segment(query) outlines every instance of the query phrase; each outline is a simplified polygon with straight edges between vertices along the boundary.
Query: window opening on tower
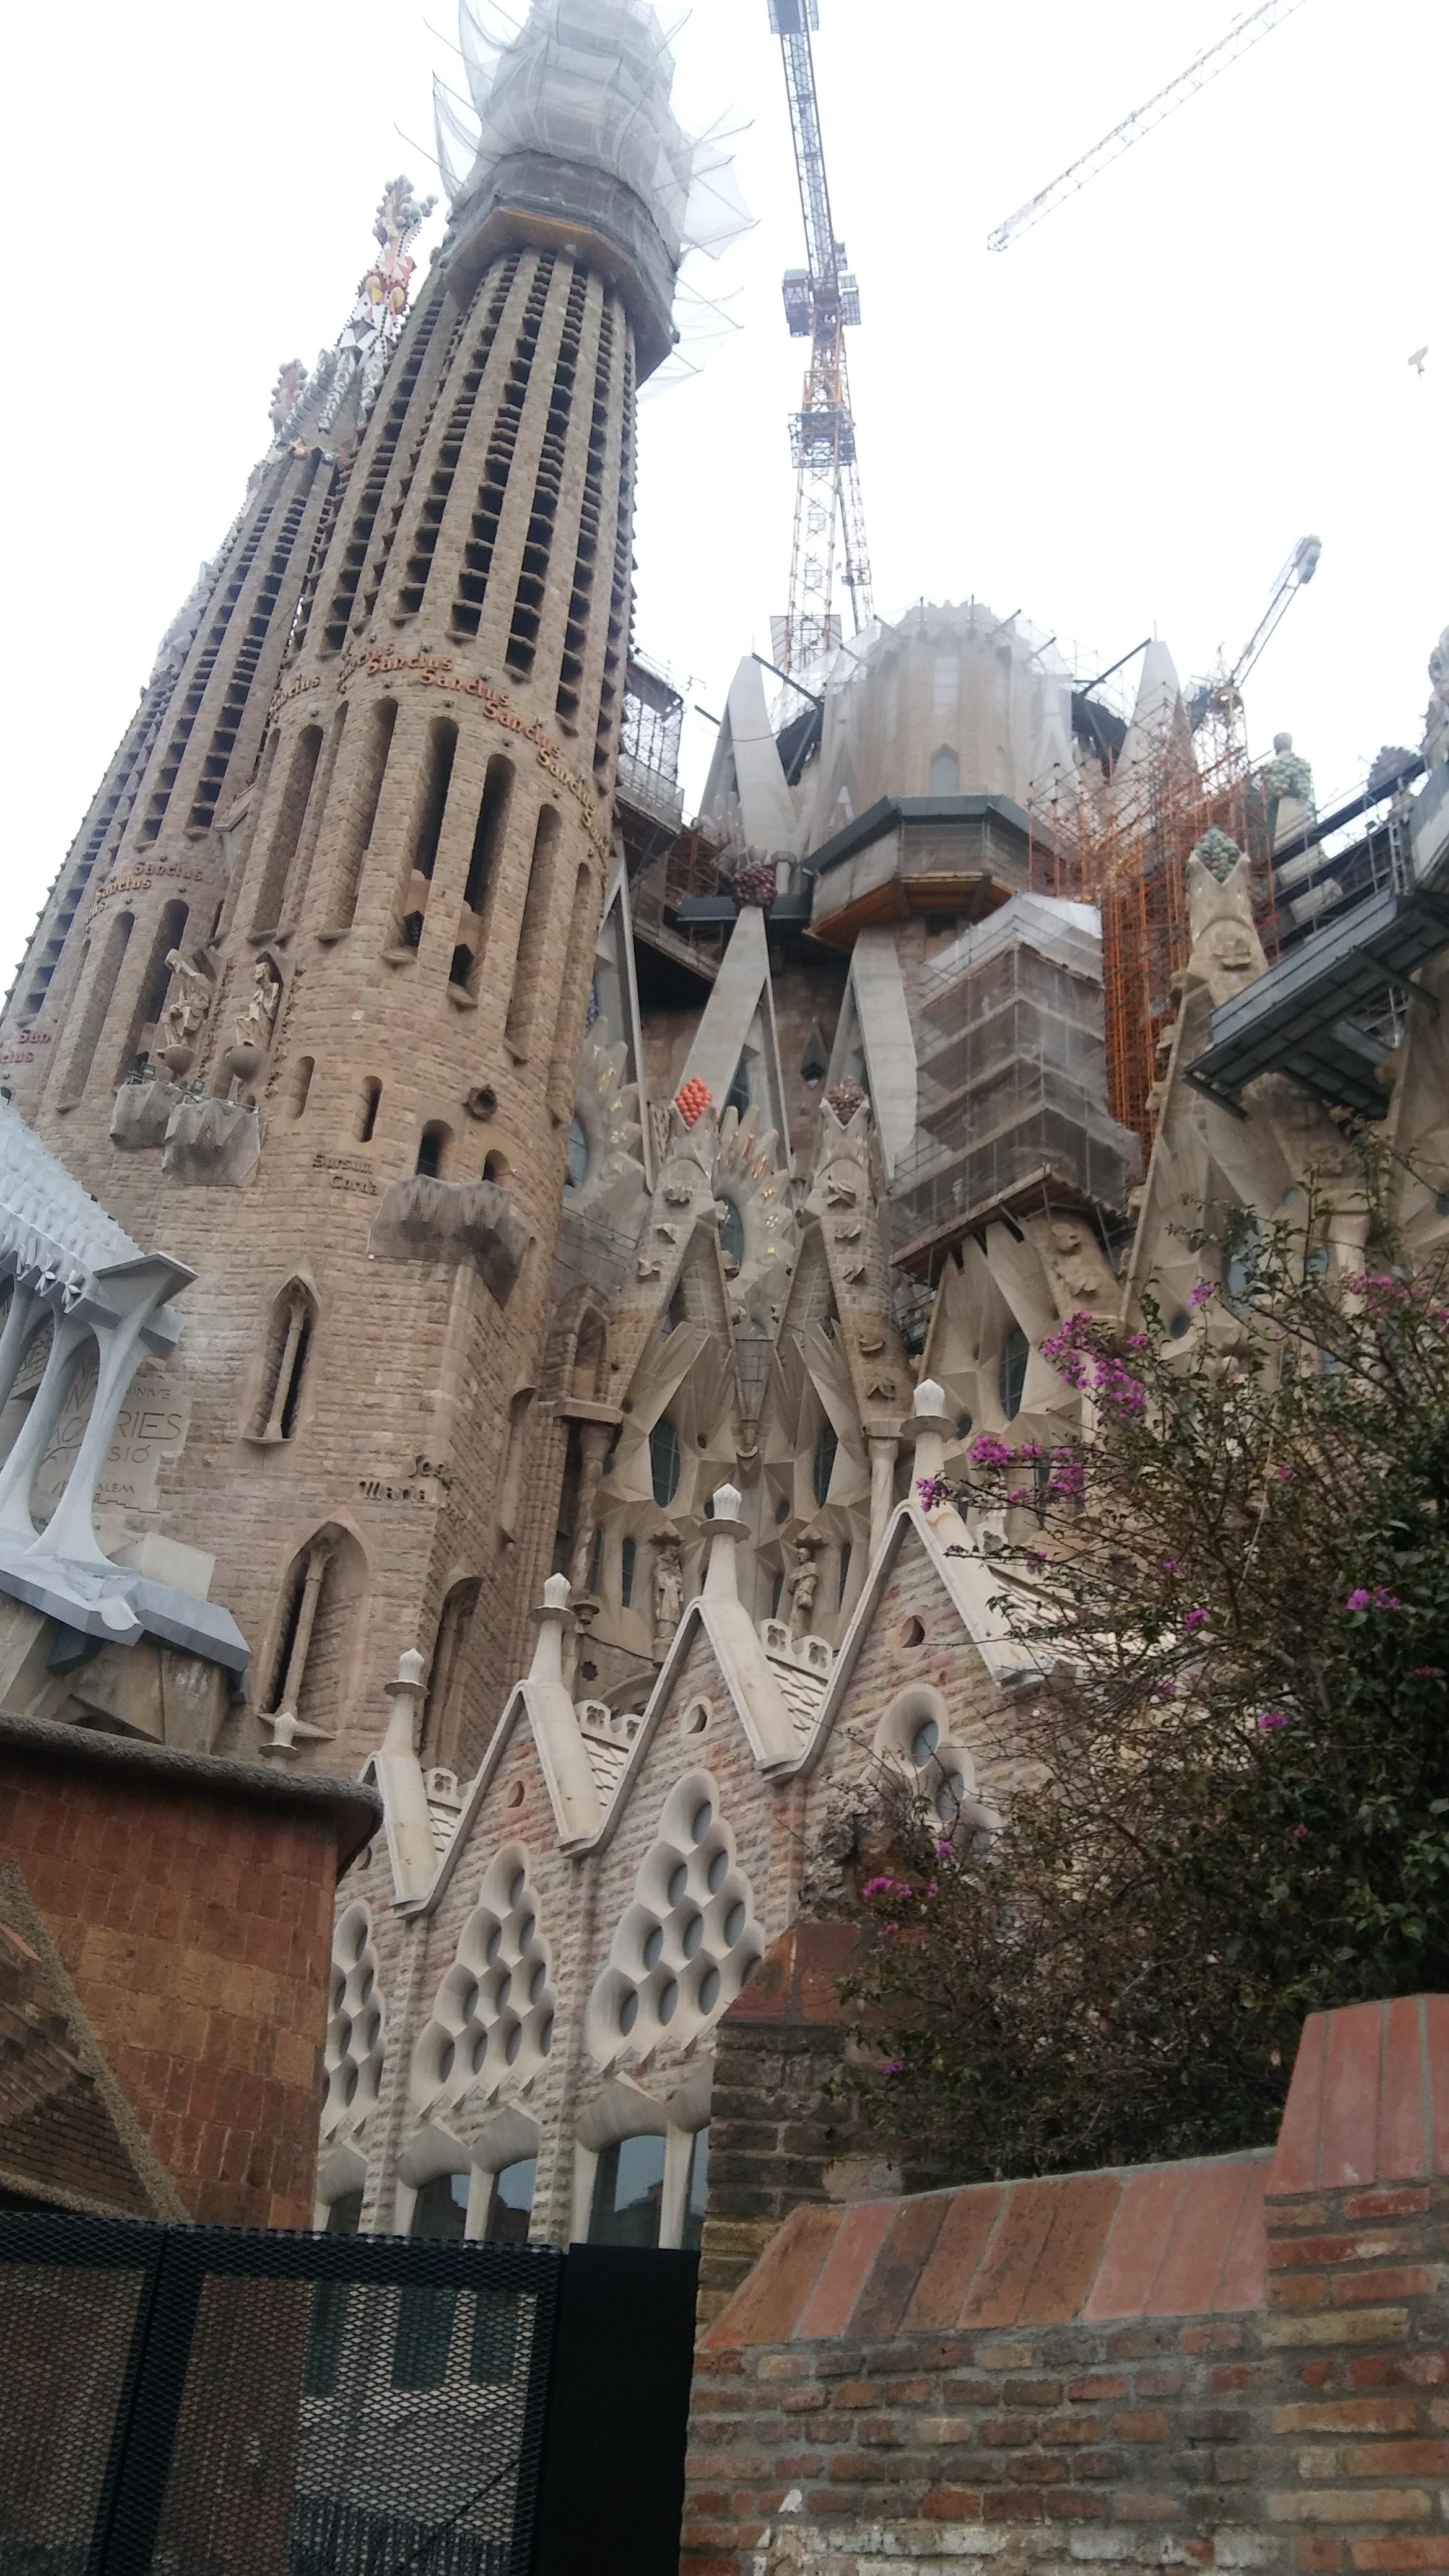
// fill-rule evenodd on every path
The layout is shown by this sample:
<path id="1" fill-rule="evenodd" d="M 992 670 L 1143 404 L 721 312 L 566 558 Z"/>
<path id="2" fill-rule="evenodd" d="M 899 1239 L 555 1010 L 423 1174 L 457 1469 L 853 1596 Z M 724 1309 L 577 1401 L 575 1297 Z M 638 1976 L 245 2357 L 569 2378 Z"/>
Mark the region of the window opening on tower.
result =
<path id="1" fill-rule="evenodd" d="M 544 954 L 552 903 L 555 852 L 559 830 L 559 817 L 553 805 L 545 804 L 539 812 L 505 1029 L 506 1041 L 520 1057 L 526 1058 L 531 1047 L 543 979 Z"/>
<path id="2" fill-rule="evenodd" d="M 520 255 L 515 251 L 504 260 L 494 278 L 483 321 L 448 413 L 410 545 L 399 601 L 400 614 L 415 615 L 422 605 L 446 508 L 481 384 L 507 298 L 518 269 Z M 378 563 L 372 593 L 374 599 L 381 583 L 382 562 Z M 404 484 L 404 492 L 410 487 L 411 475 Z M 384 539 L 383 562 L 389 540 Z"/>
<path id="3" fill-rule="evenodd" d="M 182 901 L 167 902 L 153 932 L 151 949 L 117 1068 L 117 1078 L 143 1070 L 148 1059 L 150 1039 L 154 1036 L 165 1002 L 171 979 L 170 955 L 182 944 L 189 916 L 189 906 Z"/>
<path id="4" fill-rule="evenodd" d="M 317 1311 L 314 1298 L 300 1280 L 293 1279 L 275 1297 L 267 1323 L 261 1383 L 246 1436 L 271 1445 L 289 1441 L 296 1431 Z"/>
<path id="5" fill-rule="evenodd" d="M 199 652 L 193 643 L 190 677 L 150 795 L 138 837 L 143 844 L 154 842 L 160 833 L 188 744 L 237 604 L 275 509 L 275 498 L 259 510 L 247 536 L 231 566 L 223 588 L 211 596 L 212 621 Z"/>
<path id="6" fill-rule="evenodd" d="M 338 934 L 349 929 L 355 917 L 362 867 L 372 839 L 398 713 L 396 701 L 388 697 L 373 708 L 359 773 L 351 798 L 347 800 L 331 905 L 331 929 Z"/>
<path id="7" fill-rule="evenodd" d="M 572 273 L 537 469 L 531 509 L 518 577 L 505 659 L 512 670 L 523 676 L 532 671 L 540 630 L 556 519 L 563 486 L 568 433 L 580 351 L 587 287 L 587 272 L 576 268 Z"/>
<path id="8" fill-rule="evenodd" d="M 553 254 L 535 254 L 535 268 L 513 354 L 503 384 L 487 449 L 458 577 L 451 615 L 452 631 L 459 635 L 477 635 L 508 485 L 509 477 L 554 266 Z M 402 593 L 404 610 L 421 604 L 422 590 L 415 585 Z"/>
<path id="9" fill-rule="evenodd" d="M 356 1134 L 357 1141 L 366 1143 L 372 1141 L 375 1132 L 378 1109 L 382 1093 L 381 1081 L 368 1076 L 362 1083 Z"/>
<path id="10" fill-rule="evenodd" d="M 574 569 L 556 697 L 556 714 L 562 731 L 572 733 L 576 728 L 595 573 L 602 530 L 604 476 L 609 430 L 609 396 L 613 370 L 614 330 L 611 300 L 606 293 L 600 308 L 590 427 Z"/>
<path id="11" fill-rule="evenodd" d="M 118 915 L 109 925 L 99 963 L 82 1015 L 69 1068 L 65 1094 L 67 1101 L 79 1099 L 86 1088 L 117 985 L 135 918 L 127 911 Z"/>
<path id="12" fill-rule="evenodd" d="M 614 559 L 593 765 L 597 778 L 606 776 L 613 751 L 619 708 L 619 683 L 627 646 L 632 590 L 632 505 L 634 458 L 634 372 L 632 355 L 626 343 L 621 372 L 621 440 Z"/>
<path id="13" fill-rule="evenodd" d="M 289 871 L 296 855 L 316 775 L 323 737 L 320 726 L 308 726 L 303 730 L 293 750 L 253 908 L 251 928 L 254 935 L 273 932 L 279 927 Z"/>
<path id="14" fill-rule="evenodd" d="M 399 355 L 397 377 L 387 407 L 377 424 L 339 567 L 323 632 L 323 651 L 338 652 L 345 646 L 351 613 L 418 380 L 446 299 L 446 278 L 439 277 L 418 313 L 410 338 Z M 373 605 L 391 542 L 391 526 L 381 541 L 364 609 Z M 294 648 L 304 633 L 322 560 L 319 552 L 316 575 L 309 575 L 310 587 L 305 589 Z M 410 483 L 411 475 L 405 476 L 399 501 Z"/>
<path id="15" fill-rule="evenodd" d="M 444 1122 L 431 1122 L 423 1129 L 419 1142 L 415 1167 L 416 1176 L 440 1180 L 444 1178 L 448 1150 L 452 1140 L 451 1129 Z"/>

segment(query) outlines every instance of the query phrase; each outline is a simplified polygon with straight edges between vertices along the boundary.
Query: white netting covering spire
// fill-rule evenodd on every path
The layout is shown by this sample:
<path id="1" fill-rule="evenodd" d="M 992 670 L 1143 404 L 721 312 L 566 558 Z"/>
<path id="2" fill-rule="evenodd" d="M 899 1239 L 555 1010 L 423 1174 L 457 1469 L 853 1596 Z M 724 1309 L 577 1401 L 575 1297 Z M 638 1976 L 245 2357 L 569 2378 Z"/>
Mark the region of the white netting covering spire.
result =
<path id="1" fill-rule="evenodd" d="M 459 0 L 459 42 L 467 77 L 469 99 L 434 81 L 438 160 L 452 205 L 457 209 L 509 155 L 533 152 L 598 170 L 633 190 L 648 210 L 673 261 L 692 248 L 716 257 L 751 221 L 735 185 L 731 156 L 718 136 L 688 137 L 670 106 L 674 67 L 666 36 L 648 0 L 535 0 L 522 28 L 482 0 Z"/>

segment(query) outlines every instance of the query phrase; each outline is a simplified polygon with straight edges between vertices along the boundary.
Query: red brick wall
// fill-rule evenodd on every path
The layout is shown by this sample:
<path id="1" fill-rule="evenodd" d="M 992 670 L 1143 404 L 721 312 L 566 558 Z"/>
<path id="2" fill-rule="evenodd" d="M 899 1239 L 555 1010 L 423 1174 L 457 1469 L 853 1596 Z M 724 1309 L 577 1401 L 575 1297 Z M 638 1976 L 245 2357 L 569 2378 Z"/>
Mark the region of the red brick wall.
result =
<path id="1" fill-rule="evenodd" d="M 1307 2025 L 1278 2149 L 1184 2164 L 797 2209 L 702 2341 L 696 2360 L 682 2569 L 686 2576 L 865 2576 L 909 2563 L 939 2576 L 968 2558 L 997 2560 L 1004 2571 L 1110 2564 L 1278 2569 L 1328 2576 L 1449 2568 L 1449 1998 L 1425 1998 L 1322 2015 Z"/>
<path id="2" fill-rule="evenodd" d="M 182 1766 L 128 1769 L 87 1759 L 83 1738 L 58 1761 L 0 1742 L 0 1855 L 18 1858 L 34 1903 L 55 1940 L 101 2049 L 188 2209 L 196 2220 L 285 2227 L 310 2225 L 338 1837 L 336 1804 L 266 1804 L 238 1796 L 218 1763 L 216 1786 L 191 1785 Z"/>

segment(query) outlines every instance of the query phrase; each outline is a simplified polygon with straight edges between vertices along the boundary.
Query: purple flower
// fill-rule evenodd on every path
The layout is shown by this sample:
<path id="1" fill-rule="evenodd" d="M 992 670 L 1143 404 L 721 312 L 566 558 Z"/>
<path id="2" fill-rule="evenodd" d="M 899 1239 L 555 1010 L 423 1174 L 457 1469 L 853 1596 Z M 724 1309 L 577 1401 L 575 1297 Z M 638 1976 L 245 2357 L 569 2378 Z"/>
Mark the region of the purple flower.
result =
<path id="1" fill-rule="evenodd" d="M 1163 1569 L 1170 1572 L 1176 1572 L 1179 1568 L 1180 1560 L 1174 1556 L 1168 1556 L 1161 1560 Z"/>
<path id="2" fill-rule="evenodd" d="M 1005 1465 L 1012 1461 L 1014 1454 L 1011 1448 L 993 1434 L 981 1434 L 971 1445 L 968 1455 L 973 1462 L 979 1465 L 992 1467 Z"/>
<path id="3" fill-rule="evenodd" d="M 1161 1677 L 1153 1684 L 1151 1696 L 1156 1700 L 1163 1701 L 1169 1700 L 1176 1696 L 1176 1683 L 1169 1677 Z"/>
<path id="4" fill-rule="evenodd" d="M 1307 1837 L 1308 1829 L 1305 1824 L 1299 1823 L 1290 1829 L 1290 1834 L 1289 1838 L 1295 1841 L 1301 1841 Z"/>
<path id="5" fill-rule="evenodd" d="M 1290 1723 L 1287 1713 L 1281 1709 L 1267 1709 L 1259 1713 L 1256 1720 L 1257 1728 L 1261 1731 L 1270 1731 L 1279 1729 Z"/>
<path id="6" fill-rule="evenodd" d="M 1443 1668 L 1432 1665 L 1422 1665 L 1410 1669 L 1408 1678 L 1437 1679 L 1443 1678 Z"/>
<path id="7" fill-rule="evenodd" d="M 1127 1347 L 1134 1349 L 1143 1349 L 1148 1347 L 1148 1336 L 1144 1333 L 1139 1332 L 1128 1336 Z"/>
<path id="8" fill-rule="evenodd" d="M 950 1858 L 952 1854 L 953 1848 L 951 1841 L 944 1838 L 937 1841 L 934 1846 L 935 1857 L 939 1860 Z M 935 1887 L 933 1882 L 931 1892 L 935 1893 Z"/>
<path id="9" fill-rule="evenodd" d="M 1187 1301 L 1190 1308 L 1197 1310 L 1209 1303 L 1216 1292 L 1214 1283 L 1199 1278 L 1189 1292 Z"/>
<path id="10" fill-rule="evenodd" d="M 928 1513 L 938 1509 L 949 1499 L 950 1488 L 943 1476 L 923 1477 L 916 1479 L 916 1488 L 922 1509 Z"/>
<path id="11" fill-rule="evenodd" d="M 894 1882 L 889 1876 L 876 1876 L 866 1883 L 862 1891 L 863 1896 L 868 1898 L 878 1893 L 888 1892 L 892 1889 Z"/>
<path id="12" fill-rule="evenodd" d="M 894 2076 L 904 2071 L 904 2061 L 892 2059 L 883 2062 L 881 2072 L 888 2077 Z"/>
<path id="13" fill-rule="evenodd" d="M 1293 1475 L 1293 1467 L 1286 1465 L 1281 1465 L 1274 1470 L 1274 1480 L 1284 1484 L 1291 1480 Z"/>
<path id="14" fill-rule="evenodd" d="M 1192 1633 L 1199 1629 L 1207 1622 L 1209 1614 L 1205 1606 L 1197 1605 L 1187 1611 L 1182 1622 L 1185 1632 Z"/>
<path id="15" fill-rule="evenodd" d="M 1370 1606 L 1371 1596 L 1367 1588 L 1357 1587 L 1346 1597 L 1344 1606 L 1347 1611 L 1354 1612 L 1366 1611 Z"/>
<path id="16" fill-rule="evenodd" d="M 1363 1587 L 1355 1588 L 1345 1599 L 1344 1608 L 1351 1612 L 1360 1612 L 1372 1609 L 1389 1611 L 1400 1610 L 1403 1606 L 1398 1597 L 1381 1585 L 1375 1585 L 1371 1591 Z"/>
<path id="17" fill-rule="evenodd" d="M 1033 1489 L 1016 1487 L 1008 1490 L 1006 1500 L 1008 1504 L 1016 1506 L 1030 1505 L 1034 1499 Z"/>
<path id="18" fill-rule="evenodd" d="M 1373 1596 L 1373 1608 L 1383 1610 L 1398 1610 L 1403 1606 L 1398 1597 L 1382 1586 L 1375 1586 Z"/>

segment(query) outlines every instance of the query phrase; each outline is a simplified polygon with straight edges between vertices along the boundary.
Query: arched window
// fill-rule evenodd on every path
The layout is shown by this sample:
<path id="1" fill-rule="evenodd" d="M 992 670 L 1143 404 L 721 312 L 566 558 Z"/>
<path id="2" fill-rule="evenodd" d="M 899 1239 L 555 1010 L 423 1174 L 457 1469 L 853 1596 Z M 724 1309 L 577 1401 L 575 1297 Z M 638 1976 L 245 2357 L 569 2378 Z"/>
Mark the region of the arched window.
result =
<path id="1" fill-rule="evenodd" d="M 451 1587 L 442 1606 L 429 1674 L 421 1734 L 423 1767 L 451 1766 L 459 1735 L 468 1642 L 481 1585 L 478 1578 L 467 1578 Z"/>
<path id="2" fill-rule="evenodd" d="M 545 981 L 545 952 L 552 903 L 555 849 L 559 833 L 559 817 L 555 808 L 546 804 L 538 815 L 520 935 L 515 960 L 505 1028 L 505 1039 L 518 1055 L 526 1057 L 531 1047 L 538 1000 Z"/>
<path id="3" fill-rule="evenodd" d="M 116 1070 L 118 1079 L 145 1066 L 171 981 L 170 954 L 181 946 L 189 916 L 188 905 L 174 900 L 165 906 L 153 935 L 151 951 Z"/>
<path id="4" fill-rule="evenodd" d="M 272 1658 L 266 1710 L 275 1716 L 287 1715 L 325 1739 L 336 1734 L 346 1712 L 353 1667 L 361 1640 L 366 1582 L 366 1562 L 356 1540 L 333 1523 L 319 1531 L 293 1559 L 282 1588 L 282 1611 Z"/>
<path id="5" fill-rule="evenodd" d="M 578 1191 L 587 1179 L 589 1167 L 589 1149 L 587 1133 L 576 1115 L 571 1122 L 568 1141 L 564 1195 L 571 1195 Z"/>
<path id="6" fill-rule="evenodd" d="M 443 1122 L 431 1122 L 423 1128 L 419 1142 L 415 1167 L 416 1176 L 440 1180 L 444 1178 L 447 1152 L 452 1140 L 450 1128 Z"/>
<path id="7" fill-rule="evenodd" d="M 370 1077 L 363 1080 L 361 1088 L 356 1131 L 357 1142 L 370 1142 L 374 1136 L 378 1110 L 382 1094 L 382 1086 L 379 1080 Z"/>
<path id="8" fill-rule="evenodd" d="M 341 843 L 337 857 L 329 929 L 338 935 L 350 927 L 355 914 L 362 864 L 369 847 L 379 805 L 397 714 L 397 702 L 386 698 L 374 708 L 361 765 L 345 808 Z"/>
<path id="9" fill-rule="evenodd" d="M 812 1488 L 816 1505 L 823 1507 L 828 1499 L 838 1448 L 838 1438 L 832 1425 L 827 1422 L 820 1431 L 815 1448 L 812 1465 Z"/>
<path id="10" fill-rule="evenodd" d="M 291 1439 L 299 1421 L 302 1395 L 317 1313 L 315 1299 L 301 1282 L 293 1279 L 275 1298 L 268 1321 L 262 1380 L 248 1435 L 253 1440 L 275 1443 Z"/>
<path id="11" fill-rule="evenodd" d="M 655 1503 L 665 1508 L 673 1501 L 679 1485 L 681 1468 L 681 1450 L 678 1431 L 669 1416 L 662 1416 L 651 1429 L 649 1445 L 652 1490 Z"/>
<path id="12" fill-rule="evenodd" d="M 293 1120 L 300 1119 L 307 1106 L 316 1061 L 310 1056 L 304 1056 L 298 1060 L 293 1072 L 289 1096 L 289 1109 Z"/>
<path id="13" fill-rule="evenodd" d="M 501 1187 L 506 1186 L 511 1176 L 511 1167 L 505 1153 L 496 1149 L 485 1155 L 482 1178 L 493 1185 Z"/>
<path id="14" fill-rule="evenodd" d="M 1030 1355 L 1030 1347 L 1027 1337 L 1020 1327 L 1012 1327 L 1003 1345 L 998 1370 L 998 1392 L 1003 1415 L 1008 1421 L 1015 1418 L 1020 1409 Z"/>
<path id="15" fill-rule="evenodd" d="M 90 987 L 82 1005 L 80 1020 L 65 1087 L 66 1100 L 77 1099 L 84 1093 L 121 971 L 133 925 L 133 915 L 124 911 L 109 923 Z"/>
<path id="16" fill-rule="evenodd" d="M 601 1315 L 589 1308 L 579 1322 L 570 1377 L 572 1395 L 587 1401 L 602 1401 L 607 1382 L 607 1335 Z"/>
<path id="17" fill-rule="evenodd" d="M 723 1203 L 724 1212 L 719 1221 L 719 1242 L 722 1255 L 739 1263 L 743 1262 L 745 1247 L 745 1234 L 742 1214 L 735 1200 L 726 1198 Z"/>
<path id="18" fill-rule="evenodd" d="M 254 933 L 273 932 L 279 927 L 288 876 L 298 848 L 316 774 L 323 736 L 320 726 L 308 726 L 297 739 L 289 765 L 283 795 L 272 828 L 271 839 L 253 907 L 251 926 Z"/>
<path id="19" fill-rule="evenodd" d="M 954 796 L 960 792 L 959 763 L 955 751 L 944 746 L 934 751 L 931 757 L 929 771 L 929 793 L 933 796 Z"/>
<path id="20" fill-rule="evenodd" d="M 488 762 L 476 824 L 464 896 L 464 909 L 476 914 L 482 913 L 506 822 L 514 775 L 512 763 L 496 754 Z"/>

